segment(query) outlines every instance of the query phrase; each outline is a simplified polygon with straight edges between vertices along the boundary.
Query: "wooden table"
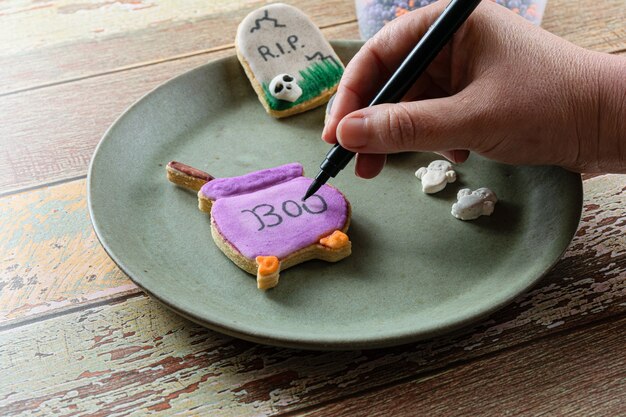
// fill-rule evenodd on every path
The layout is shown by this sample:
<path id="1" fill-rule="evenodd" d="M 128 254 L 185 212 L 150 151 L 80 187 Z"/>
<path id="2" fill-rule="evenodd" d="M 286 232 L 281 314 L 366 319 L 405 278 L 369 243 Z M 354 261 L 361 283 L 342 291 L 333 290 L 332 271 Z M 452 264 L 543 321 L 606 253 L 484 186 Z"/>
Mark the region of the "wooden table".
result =
<path id="1" fill-rule="evenodd" d="M 395 348 L 368 351 L 314 352 L 268 347 L 238 340 L 202 328 L 168 311 L 137 288 L 111 261 L 97 242 L 86 211 L 85 179 L 88 162 L 101 135 L 127 106 L 164 81 L 215 58 L 232 54 L 236 25 L 251 10 L 267 3 L 259 0 L 133 0 L 103 1 L 53 0 L 6 0 L 0 3 L 0 415 L 133 415 L 181 413 L 195 415 L 539 415 L 617 415 L 626 413 L 626 175 L 585 176 L 583 218 L 573 242 L 553 270 L 536 286 L 490 318 L 453 335 Z M 549 0 L 543 27 L 583 47 L 616 54 L 626 54 L 626 8 L 623 0 L 584 2 Z M 289 0 L 310 15 L 329 39 L 358 37 L 352 0 Z"/>

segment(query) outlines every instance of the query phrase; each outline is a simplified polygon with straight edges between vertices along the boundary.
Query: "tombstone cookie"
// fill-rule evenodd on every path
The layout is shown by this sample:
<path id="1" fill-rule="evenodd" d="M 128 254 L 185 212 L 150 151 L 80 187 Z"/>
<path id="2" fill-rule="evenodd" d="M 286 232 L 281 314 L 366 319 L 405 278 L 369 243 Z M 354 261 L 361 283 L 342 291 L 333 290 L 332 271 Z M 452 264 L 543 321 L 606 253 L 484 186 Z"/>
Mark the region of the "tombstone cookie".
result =
<path id="1" fill-rule="evenodd" d="M 261 102 L 269 114 L 275 117 L 284 117 L 311 109 L 325 103 L 336 90 L 344 69 L 343 65 L 321 32 L 306 15 L 292 6 L 278 3 L 263 7 L 251 13 L 240 23 L 236 38 L 237 55 Z"/>
<path id="2" fill-rule="evenodd" d="M 350 221 L 351 207 L 344 195 L 332 186 L 325 185 L 305 202 L 300 200 L 313 180 L 303 176 L 303 168 L 300 164 L 294 163 L 254 172 L 236 177 L 215 179 L 206 173 L 177 162 L 170 162 L 167 166 L 167 179 L 180 186 L 198 192 L 199 209 L 211 215 L 211 233 L 216 244 L 237 266 L 256 276 L 258 288 L 263 290 L 277 286 L 280 271 L 314 258 L 335 263 L 351 254 L 351 244 L 346 233 Z"/>

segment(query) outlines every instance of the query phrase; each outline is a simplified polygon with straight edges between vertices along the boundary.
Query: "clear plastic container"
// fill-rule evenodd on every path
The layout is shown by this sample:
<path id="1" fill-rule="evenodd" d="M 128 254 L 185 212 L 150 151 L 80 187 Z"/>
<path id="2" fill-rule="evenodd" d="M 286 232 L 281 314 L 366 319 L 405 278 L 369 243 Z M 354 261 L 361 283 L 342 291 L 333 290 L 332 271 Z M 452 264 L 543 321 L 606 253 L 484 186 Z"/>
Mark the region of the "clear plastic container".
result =
<path id="1" fill-rule="evenodd" d="M 384 24 L 410 11 L 428 5 L 436 0 L 355 0 L 357 15 L 361 37 L 365 40 L 371 37 L 382 28 Z M 508 8 L 529 20 L 536 25 L 540 25 L 547 0 L 491 0 Z"/>

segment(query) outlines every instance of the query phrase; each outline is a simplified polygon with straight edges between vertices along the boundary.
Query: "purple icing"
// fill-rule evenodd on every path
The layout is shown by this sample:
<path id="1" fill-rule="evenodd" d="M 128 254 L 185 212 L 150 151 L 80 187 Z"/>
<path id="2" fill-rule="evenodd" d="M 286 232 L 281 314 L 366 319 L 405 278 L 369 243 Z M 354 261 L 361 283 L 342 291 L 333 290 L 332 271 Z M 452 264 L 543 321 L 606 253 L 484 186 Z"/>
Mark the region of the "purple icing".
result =
<path id="1" fill-rule="evenodd" d="M 201 193 L 210 200 L 217 200 L 221 198 L 239 195 L 249 193 L 275 185 L 303 175 L 303 168 L 301 164 L 297 163 L 291 163 L 281 166 L 262 170 L 236 177 L 215 179 L 205 184 L 201 189 Z"/>
<path id="2" fill-rule="evenodd" d="M 343 228 L 347 220 L 348 204 L 344 196 L 333 187 L 325 185 L 304 203 L 300 200 L 313 180 L 299 175 L 299 177 L 269 187 L 257 192 L 251 192 L 218 199 L 213 203 L 211 214 L 220 233 L 228 241 L 245 257 L 252 259 L 258 256 L 276 256 L 281 259 L 294 252 L 317 242 L 323 237 Z M 301 167 L 298 163 L 275 168 L 282 171 L 287 167 Z M 242 191 L 243 187 L 234 187 Z"/>

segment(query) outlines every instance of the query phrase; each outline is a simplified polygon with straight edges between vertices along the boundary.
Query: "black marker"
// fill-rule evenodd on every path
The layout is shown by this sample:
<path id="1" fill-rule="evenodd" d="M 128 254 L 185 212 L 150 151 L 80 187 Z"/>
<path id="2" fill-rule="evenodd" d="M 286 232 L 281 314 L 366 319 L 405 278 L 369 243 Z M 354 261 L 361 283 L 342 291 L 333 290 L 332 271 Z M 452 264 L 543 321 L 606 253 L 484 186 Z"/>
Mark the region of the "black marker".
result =
<path id="1" fill-rule="evenodd" d="M 477 6 L 481 0 L 452 0 L 436 21 L 432 25 L 377 95 L 371 102 L 369 106 L 385 103 L 398 103 L 404 95 L 448 42 Z M 320 166 L 320 171 L 302 199 L 305 200 L 316 192 L 329 178 L 334 177 L 346 166 L 355 154 L 343 148 L 336 143 Z"/>

